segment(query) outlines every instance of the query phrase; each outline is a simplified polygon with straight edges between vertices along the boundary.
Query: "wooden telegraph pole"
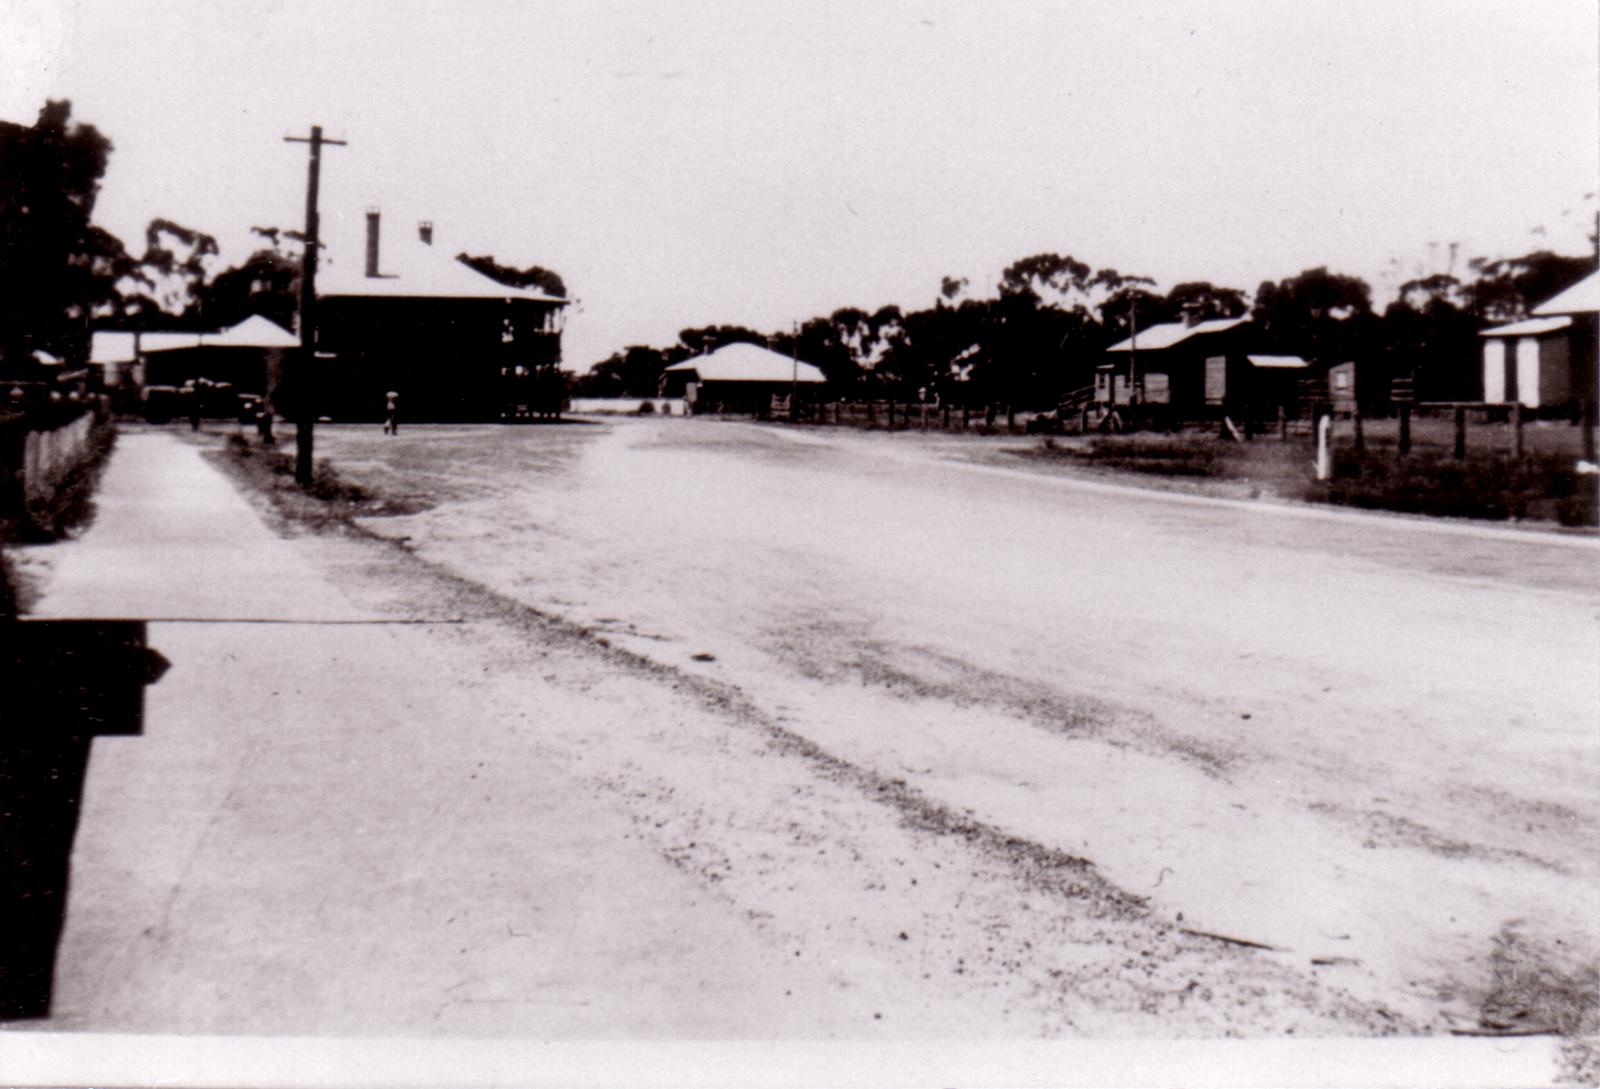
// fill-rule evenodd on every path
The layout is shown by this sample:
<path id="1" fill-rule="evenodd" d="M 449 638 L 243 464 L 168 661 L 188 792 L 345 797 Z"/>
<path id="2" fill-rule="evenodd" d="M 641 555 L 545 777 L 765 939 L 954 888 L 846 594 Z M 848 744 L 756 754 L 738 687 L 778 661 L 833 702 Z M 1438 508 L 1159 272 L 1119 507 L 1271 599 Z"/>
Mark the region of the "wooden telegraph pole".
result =
<path id="1" fill-rule="evenodd" d="M 305 244 L 300 295 L 300 314 L 301 356 L 298 368 L 297 386 L 296 455 L 295 480 L 302 486 L 310 485 L 313 473 L 313 433 L 316 411 L 312 394 L 315 369 L 315 276 L 318 258 L 319 236 L 318 198 L 320 174 L 321 150 L 324 145 L 345 146 L 345 141 L 324 138 L 321 126 L 313 125 L 309 137 L 285 137 L 285 142 L 309 143 L 309 157 L 306 211 Z"/>

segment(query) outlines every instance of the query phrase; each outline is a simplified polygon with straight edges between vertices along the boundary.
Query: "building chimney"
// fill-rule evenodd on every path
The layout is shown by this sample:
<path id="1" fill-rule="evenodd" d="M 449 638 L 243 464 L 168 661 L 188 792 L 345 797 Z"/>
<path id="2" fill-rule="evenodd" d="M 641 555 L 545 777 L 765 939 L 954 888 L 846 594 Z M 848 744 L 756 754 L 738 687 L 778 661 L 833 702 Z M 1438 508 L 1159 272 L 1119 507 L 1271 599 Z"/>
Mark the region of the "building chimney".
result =
<path id="1" fill-rule="evenodd" d="M 1192 327 L 1200 322 L 1203 305 L 1197 301 L 1191 301 L 1183 304 L 1182 309 L 1183 322 L 1185 326 Z"/>
<path id="2" fill-rule="evenodd" d="M 423 220 L 418 222 L 418 229 L 419 237 L 422 242 L 431 246 L 433 242 L 433 224 L 431 220 Z"/>
<path id="3" fill-rule="evenodd" d="M 370 207 L 367 211 L 366 260 L 366 278 L 379 278 L 380 228 L 380 210 L 375 207 Z"/>

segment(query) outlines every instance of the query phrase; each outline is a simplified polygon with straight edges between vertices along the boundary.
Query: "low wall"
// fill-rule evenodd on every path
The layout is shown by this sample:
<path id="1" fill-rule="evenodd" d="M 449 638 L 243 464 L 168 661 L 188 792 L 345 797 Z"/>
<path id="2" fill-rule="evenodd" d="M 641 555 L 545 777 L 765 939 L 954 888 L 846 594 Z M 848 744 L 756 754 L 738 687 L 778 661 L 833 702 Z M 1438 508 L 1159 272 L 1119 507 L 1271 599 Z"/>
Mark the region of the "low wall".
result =
<path id="1" fill-rule="evenodd" d="M 104 429 L 111 426 L 109 414 L 99 401 L 89 405 L 66 408 L 51 405 L 47 411 L 11 413 L 0 419 L 0 518 L 7 522 L 31 522 L 45 527 L 52 523 L 64 489 L 77 473 L 104 447 L 95 441 Z"/>
<path id="2" fill-rule="evenodd" d="M 94 413 L 86 412 L 73 421 L 49 430 L 29 430 L 25 436 L 22 478 L 24 500 L 31 506 L 38 503 L 50 504 L 65 479 L 87 459 L 96 420 Z"/>

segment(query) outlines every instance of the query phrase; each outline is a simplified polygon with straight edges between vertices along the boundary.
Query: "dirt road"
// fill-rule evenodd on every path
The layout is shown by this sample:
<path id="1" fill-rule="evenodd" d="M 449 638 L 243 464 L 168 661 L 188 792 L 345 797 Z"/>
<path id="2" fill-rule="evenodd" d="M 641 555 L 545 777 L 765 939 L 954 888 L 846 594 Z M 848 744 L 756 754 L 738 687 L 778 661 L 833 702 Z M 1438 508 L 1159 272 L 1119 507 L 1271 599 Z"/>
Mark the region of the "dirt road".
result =
<path id="1" fill-rule="evenodd" d="M 538 665 L 502 638 L 479 679 L 484 697 L 515 704 L 530 669 L 612 709 L 543 728 L 570 768 L 626 814 L 637 837 L 755 929 L 907 1032 L 1145 1035 L 1409 1032 L 1492 1025 L 1572 1024 L 1593 993 L 1600 894 L 1594 851 L 1600 686 L 1600 569 L 1592 540 L 1151 495 L 1004 468 L 1005 455 L 966 440 L 804 433 L 717 422 L 659 420 L 546 429 L 324 428 L 319 449 L 345 474 L 417 512 L 362 520 L 364 528 L 404 545 L 391 570 L 351 559 L 348 584 L 376 601 L 398 584 L 444 608 L 556 626 L 591 669 Z"/>

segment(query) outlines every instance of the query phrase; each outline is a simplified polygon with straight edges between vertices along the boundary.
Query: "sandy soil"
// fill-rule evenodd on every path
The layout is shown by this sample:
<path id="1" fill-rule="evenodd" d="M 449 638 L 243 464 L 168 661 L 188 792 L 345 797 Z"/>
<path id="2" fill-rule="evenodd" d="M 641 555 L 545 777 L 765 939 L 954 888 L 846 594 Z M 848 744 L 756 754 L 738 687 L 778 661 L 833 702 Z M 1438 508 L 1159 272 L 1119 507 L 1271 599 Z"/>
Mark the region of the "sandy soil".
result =
<path id="1" fill-rule="evenodd" d="M 363 530 L 400 546 L 325 537 L 313 546 L 363 609 L 456 614 L 475 623 L 425 630 L 421 654 L 499 715 L 553 705 L 531 728 L 546 770 L 627 823 L 632 842 L 665 861 L 749 941 L 792 960 L 812 1009 L 850 1010 L 826 1030 L 867 1035 L 1157 1036 L 1411 1033 L 1499 1025 L 1572 1027 L 1591 997 L 1597 956 L 1596 766 L 1600 695 L 1600 584 L 1591 541 L 1152 495 L 997 467 L 991 446 L 918 436 L 810 435 L 717 422 L 657 420 L 552 429 L 321 428 L 318 447 L 344 474 L 419 512 L 361 520 Z M 816 1019 L 767 1017 L 770 1035 L 817 1032 Z"/>

